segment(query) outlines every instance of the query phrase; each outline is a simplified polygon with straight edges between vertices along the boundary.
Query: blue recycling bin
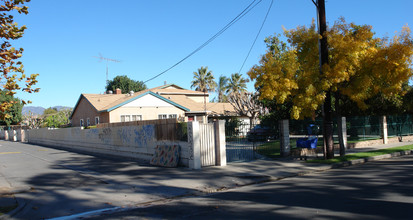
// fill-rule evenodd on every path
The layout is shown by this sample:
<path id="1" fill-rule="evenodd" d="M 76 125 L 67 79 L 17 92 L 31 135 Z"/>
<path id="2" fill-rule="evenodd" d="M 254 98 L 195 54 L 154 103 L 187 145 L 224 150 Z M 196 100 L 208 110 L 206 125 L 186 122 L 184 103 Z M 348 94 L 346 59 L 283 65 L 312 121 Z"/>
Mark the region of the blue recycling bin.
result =
<path id="1" fill-rule="evenodd" d="M 317 144 L 318 138 L 314 136 L 310 136 L 309 138 L 301 138 L 297 139 L 296 144 L 297 147 L 300 148 L 308 148 L 313 149 L 317 148 Z"/>

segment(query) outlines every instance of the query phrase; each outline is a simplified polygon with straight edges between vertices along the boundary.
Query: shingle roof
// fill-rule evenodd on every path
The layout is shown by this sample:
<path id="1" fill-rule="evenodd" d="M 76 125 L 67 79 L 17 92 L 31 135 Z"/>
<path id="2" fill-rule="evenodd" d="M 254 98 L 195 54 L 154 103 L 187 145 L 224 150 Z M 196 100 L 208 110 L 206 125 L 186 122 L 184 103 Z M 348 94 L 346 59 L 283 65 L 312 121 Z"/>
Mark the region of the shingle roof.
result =
<path id="1" fill-rule="evenodd" d="M 188 90 L 182 88 L 173 84 L 161 86 L 137 92 L 132 95 L 128 94 L 82 94 L 79 100 L 84 97 L 98 112 L 110 111 L 141 97 L 142 96 L 147 94 L 151 94 L 156 96 L 176 106 L 184 109 L 190 112 L 204 112 L 205 108 L 204 103 L 195 102 L 195 101 L 187 97 L 187 95 L 204 95 L 203 92 Z M 228 113 L 235 113 L 234 109 L 230 103 L 207 103 L 207 113 L 215 115 L 228 115 Z M 76 108 L 79 102 L 78 102 L 75 107 Z M 210 95 L 207 92 L 206 95 Z"/>

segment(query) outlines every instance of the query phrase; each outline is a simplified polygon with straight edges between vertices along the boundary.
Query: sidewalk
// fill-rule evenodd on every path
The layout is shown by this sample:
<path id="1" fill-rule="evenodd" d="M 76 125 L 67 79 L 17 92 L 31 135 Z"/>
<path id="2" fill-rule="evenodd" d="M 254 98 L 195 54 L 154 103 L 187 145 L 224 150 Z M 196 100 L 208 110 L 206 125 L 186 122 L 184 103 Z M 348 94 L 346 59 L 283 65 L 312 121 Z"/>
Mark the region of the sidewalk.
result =
<path id="1" fill-rule="evenodd" d="M 137 164 L 132 162 L 120 162 L 89 156 L 74 154 L 79 158 L 75 159 L 77 165 L 64 164 L 60 161 L 54 163 L 71 171 L 70 180 L 82 178 L 82 182 L 66 186 L 70 189 L 62 189 L 55 187 L 45 186 L 38 182 L 39 186 L 29 185 L 25 182 L 12 182 L 17 180 L 13 179 L 9 180 L 0 167 L 0 206 L 13 206 L 19 201 L 18 207 L 7 215 L 0 216 L 0 219 L 15 216 L 22 218 L 29 216 L 33 218 L 44 215 L 40 213 L 58 209 L 63 203 L 66 209 L 75 211 L 60 212 L 50 216 L 56 217 L 61 216 L 68 216 L 94 210 L 115 210 L 127 208 L 146 206 L 150 204 L 166 202 L 176 197 L 199 195 L 216 192 L 247 185 L 302 175 L 309 173 L 324 171 L 332 168 L 332 165 L 307 163 L 296 159 L 260 160 L 238 163 L 231 163 L 224 167 L 205 167 L 200 170 L 192 170 L 185 168 L 176 168 L 168 169 Z M 384 145 L 371 146 L 348 150 L 347 153 L 367 151 L 413 144 L 413 142 L 400 142 Z M 43 201 L 52 196 L 61 199 L 62 195 L 71 195 L 64 198 L 68 201 Z M 65 151 L 50 149 L 50 154 L 57 155 L 65 154 Z M 42 148 L 34 145 L 21 145 L 25 148 Z M 9 194 L 14 192 L 16 199 L 4 196 Z M 31 187 L 37 188 L 37 193 L 30 192 Z M 39 181 L 45 181 L 43 175 Z M 14 188 L 10 185 L 19 186 L 19 188 Z M 96 190 L 92 195 L 90 190 Z M 30 184 L 37 184 L 34 180 Z M 50 188 L 58 192 L 51 192 Z M 82 207 L 78 207 L 81 200 Z M 21 146 L 13 146 L 14 149 Z M 74 179 L 74 175 L 80 176 Z M 93 203 L 89 208 L 89 202 Z M 82 184 L 85 180 L 87 184 Z M 99 169 L 95 167 L 104 167 Z"/>

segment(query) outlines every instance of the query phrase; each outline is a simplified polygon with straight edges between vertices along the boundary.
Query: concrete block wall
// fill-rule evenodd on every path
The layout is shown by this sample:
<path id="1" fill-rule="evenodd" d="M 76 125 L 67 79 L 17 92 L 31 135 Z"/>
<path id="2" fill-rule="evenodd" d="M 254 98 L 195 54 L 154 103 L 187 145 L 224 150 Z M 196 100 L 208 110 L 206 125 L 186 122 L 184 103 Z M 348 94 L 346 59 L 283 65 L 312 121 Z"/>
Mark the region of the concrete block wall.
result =
<path id="1" fill-rule="evenodd" d="M 184 166 L 188 166 L 189 150 L 189 143 L 182 141 L 157 141 L 155 137 L 155 129 L 154 125 L 144 125 L 140 126 L 130 126 L 88 129 L 83 129 L 79 127 L 59 129 L 51 129 L 45 128 L 29 130 L 27 135 L 28 142 L 32 144 L 36 144 L 49 146 L 53 146 L 65 149 L 71 149 L 86 152 L 93 154 L 101 154 L 113 156 L 117 156 L 149 161 L 152 157 L 155 151 L 155 147 L 158 145 L 179 145 L 181 149 L 180 161 L 180 165 Z"/>

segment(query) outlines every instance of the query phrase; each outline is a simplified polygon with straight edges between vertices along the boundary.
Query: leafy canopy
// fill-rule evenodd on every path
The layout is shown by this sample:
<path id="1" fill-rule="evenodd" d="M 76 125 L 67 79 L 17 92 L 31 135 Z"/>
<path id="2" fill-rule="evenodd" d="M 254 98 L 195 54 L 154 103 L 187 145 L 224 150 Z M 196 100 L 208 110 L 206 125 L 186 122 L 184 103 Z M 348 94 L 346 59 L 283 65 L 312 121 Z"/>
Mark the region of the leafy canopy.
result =
<path id="1" fill-rule="evenodd" d="M 0 125 L 5 125 L 8 127 L 11 125 L 15 125 L 19 124 L 22 120 L 22 113 L 23 103 L 18 98 L 14 98 L 13 96 L 6 95 L 6 91 L 0 91 L 0 103 L 12 103 L 10 107 L 7 110 L 7 112 L 2 112 L 2 110 L 0 110 L 0 114 L 4 114 L 3 115 L 7 114 L 10 116 L 3 119 L 0 119 Z"/>
<path id="2" fill-rule="evenodd" d="M 191 88 L 195 88 L 196 91 L 209 92 L 213 92 L 217 86 L 216 82 L 213 80 L 215 79 L 213 75 L 212 71 L 208 70 L 208 67 L 201 67 L 200 69 L 199 67 L 197 72 L 193 72 L 194 76 L 193 77 L 193 81 L 191 81 Z"/>
<path id="3" fill-rule="evenodd" d="M 260 99 L 275 99 L 278 104 L 282 104 L 286 102 L 292 102 L 291 117 L 295 119 L 301 119 L 305 117 L 312 117 L 314 113 L 324 102 L 327 90 L 336 92 L 356 103 L 359 108 L 364 109 L 368 107 L 366 100 L 380 93 L 389 97 L 401 94 L 403 85 L 413 74 L 411 67 L 413 54 L 413 42 L 410 29 L 406 26 L 395 36 L 391 39 L 374 37 L 374 33 L 371 26 L 365 25 L 360 26 L 353 23 L 348 23 L 341 17 L 326 33 L 329 50 L 329 64 L 325 64 L 322 68 L 323 76 L 319 72 L 318 40 L 321 36 L 317 33 L 314 21 L 310 27 L 300 26 L 295 29 L 284 31 L 284 35 L 287 39 L 288 44 L 280 40 L 278 35 L 265 39 L 268 50 L 262 57 L 259 65 L 255 65 L 248 73 L 251 79 L 256 80 L 255 86 L 260 92 Z"/>
<path id="4" fill-rule="evenodd" d="M 61 109 L 59 112 L 57 109 L 53 108 L 49 108 L 45 110 L 43 114 L 43 122 L 44 122 L 43 126 L 46 127 L 53 127 L 57 128 L 59 127 L 66 126 L 70 123 L 70 119 L 69 118 L 72 112 L 72 109 L 66 109 L 68 108 Z"/>
<path id="5" fill-rule="evenodd" d="M 249 82 L 248 79 L 243 78 L 241 74 L 237 73 L 233 73 L 235 74 L 231 74 L 231 76 L 229 79 L 227 88 L 226 92 L 230 95 L 234 93 L 246 92 L 247 91 L 247 87 L 246 83 Z"/>
<path id="6" fill-rule="evenodd" d="M 110 90 L 114 91 L 118 88 L 122 90 L 122 94 L 125 94 L 130 92 L 131 91 L 138 92 L 147 89 L 146 85 L 141 81 L 136 81 L 131 79 L 125 75 L 121 76 L 116 76 L 113 80 L 109 80 L 105 88 L 107 91 Z"/>
<path id="7" fill-rule="evenodd" d="M 29 93 L 38 92 L 38 88 L 34 89 L 32 88 L 37 82 L 36 78 L 39 74 L 32 74 L 29 76 L 24 75 L 23 63 L 17 59 L 22 58 L 23 48 L 15 49 L 11 44 L 11 40 L 16 40 L 22 37 L 26 28 L 25 26 L 19 27 L 17 23 L 13 21 L 15 12 L 22 14 L 28 14 L 28 7 L 23 5 L 31 0 L 3 0 L 3 3 L 0 7 L 0 37 L 2 42 L 0 46 L 0 90 L 6 91 L 5 95 L 10 96 L 14 95 L 16 90 L 21 90 Z M 8 113 L 10 108 L 12 108 L 14 101 L 11 99 L 6 99 L 9 100 L 0 102 L 0 119 L 3 120 L 12 116 Z M 26 105 L 26 101 L 22 100 L 22 103 Z"/>
<path id="8" fill-rule="evenodd" d="M 227 102 L 228 100 L 228 98 L 226 94 L 225 93 L 226 90 L 228 85 L 228 78 L 222 75 L 219 78 L 217 85 L 216 91 L 218 94 L 218 102 Z"/>

